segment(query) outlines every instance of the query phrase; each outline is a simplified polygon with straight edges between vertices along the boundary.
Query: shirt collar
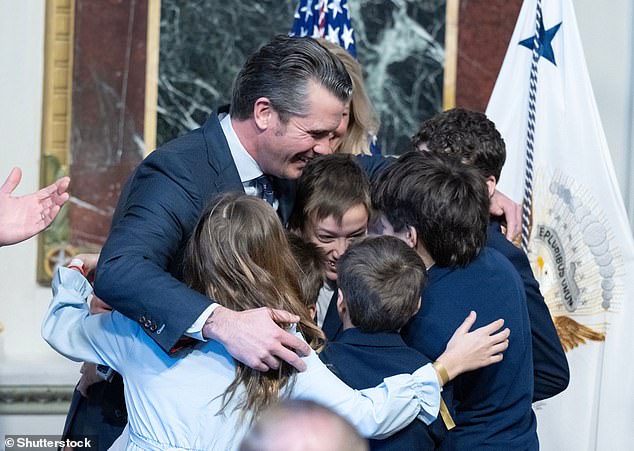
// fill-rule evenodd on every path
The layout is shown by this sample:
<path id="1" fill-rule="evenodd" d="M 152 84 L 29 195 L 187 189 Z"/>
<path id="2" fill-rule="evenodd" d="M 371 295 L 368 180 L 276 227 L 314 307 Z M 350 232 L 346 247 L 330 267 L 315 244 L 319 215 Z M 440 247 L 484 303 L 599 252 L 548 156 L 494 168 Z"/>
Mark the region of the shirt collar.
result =
<path id="1" fill-rule="evenodd" d="M 343 331 L 341 335 L 335 340 L 336 342 L 345 343 L 356 345 L 380 347 L 403 347 L 407 346 L 398 332 L 381 332 L 365 333 L 356 328 L 351 328 Z"/>
<path id="2" fill-rule="evenodd" d="M 262 175 L 263 173 L 258 164 L 243 146 L 231 124 L 231 118 L 228 113 L 224 118 L 221 119 L 220 124 L 226 139 L 229 146 L 230 152 L 238 171 L 242 183 L 252 180 Z"/>

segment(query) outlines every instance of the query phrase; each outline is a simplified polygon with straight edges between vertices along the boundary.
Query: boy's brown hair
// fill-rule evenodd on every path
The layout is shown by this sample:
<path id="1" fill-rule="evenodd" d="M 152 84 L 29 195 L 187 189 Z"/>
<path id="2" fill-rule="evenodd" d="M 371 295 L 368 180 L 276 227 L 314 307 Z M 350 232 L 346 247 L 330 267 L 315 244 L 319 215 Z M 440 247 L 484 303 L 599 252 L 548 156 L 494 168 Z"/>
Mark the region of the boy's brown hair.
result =
<path id="1" fill-rule="evenodd" d="M 396 331 L 403 327 L 418 310 L 423 287 L 426 280 L 426 269 L 421 259 L 416 252 L 400 239 L 389 236 L 367 238 L 350 246 L 338 263 L 338 286 L 342 291 L 347 310 L 351 323 L 363 332 Z"/>
<path id="2" fill-rule="evenodd" d="M 320 221 L 332 215 L 339 225 L 346 212 L 354 206 L 361 204 L 367 209 L 369 215 L 371 210 L 370 191 L 370 184 L 367 176 L 362 168 L 356 162 L 354 156 L 347 154 L 330 154 L 316 157 L 306 165 L 297 183 L 296 197 L 294 207 L 289 219 L 289 226 L 292 230 L 303 231 L 308 221 Z"/>

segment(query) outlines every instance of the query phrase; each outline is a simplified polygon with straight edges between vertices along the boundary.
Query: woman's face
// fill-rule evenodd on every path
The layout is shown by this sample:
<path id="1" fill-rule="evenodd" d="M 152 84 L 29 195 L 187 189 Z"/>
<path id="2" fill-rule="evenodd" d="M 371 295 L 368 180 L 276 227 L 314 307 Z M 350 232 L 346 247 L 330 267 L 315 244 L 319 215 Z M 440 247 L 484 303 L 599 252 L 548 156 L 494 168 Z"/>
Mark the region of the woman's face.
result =
<path id="1" fill-rule="evenodd" d="M 329 144 L 332 151 L 336 152 L 344 137 L 347 132 L 350 119 L 350 104 L 349 101 L 345 108 L 341 120 L 337 128 L 333 133 L 330 139 Z"/>

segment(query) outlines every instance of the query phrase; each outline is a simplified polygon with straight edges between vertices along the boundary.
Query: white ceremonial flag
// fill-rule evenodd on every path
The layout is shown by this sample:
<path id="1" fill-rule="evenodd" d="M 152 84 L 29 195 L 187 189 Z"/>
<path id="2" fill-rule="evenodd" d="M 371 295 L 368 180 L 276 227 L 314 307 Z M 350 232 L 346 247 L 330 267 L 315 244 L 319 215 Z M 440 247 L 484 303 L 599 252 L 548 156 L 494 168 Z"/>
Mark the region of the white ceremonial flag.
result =
<path id="1" fill-rule="evenodd" d="M 634 244 L 590 82 L 571 0 L 545 0 L 539 9 L 536 0 L 525 0 L 487 110 L 487 115 L 495 122 L 507 144 L 507 158 L 498 188 L 518 202 L 522 202 L 526 183 L 526 167 L 533 167 L 528 247 L 529 258 L 564 345 L 571 369 L 570 387 L 562 394 L 534 405 L 537 415 L 541 449 L 547 451 L 585 450 L 618 451 L 634 449 Z M 533 136 L 532 166 L 527 157 L 527 136 Z"/>

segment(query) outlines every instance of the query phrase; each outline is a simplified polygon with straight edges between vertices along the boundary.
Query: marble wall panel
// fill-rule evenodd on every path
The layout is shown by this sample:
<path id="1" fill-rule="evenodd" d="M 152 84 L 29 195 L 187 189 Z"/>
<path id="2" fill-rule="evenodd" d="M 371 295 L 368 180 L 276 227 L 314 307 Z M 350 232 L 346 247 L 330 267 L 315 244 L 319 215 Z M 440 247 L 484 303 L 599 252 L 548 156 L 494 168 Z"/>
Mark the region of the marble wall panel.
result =
<path id="1" fill-rule="evenodd" d="M 96 248 L 105 241 L 114 209 L 122 186 L 132 170 L 143 158 L 144 148 L 143 135 L 144 115 L 147 18 L 147 1 L 135 0 L 75 0 L 75 31 L 74 48 L 70 174 L 72 181 L 72 194 L 70 215 L 71 245 L 81 248 Z"/>
<path id="2" fill-rule="evenodd" d="M 456 86 L 456 106 L 481 111 L 485 110 L 500 69 L 522 4 L 522 0 L 461 0 L 459 15 L 458 62 Z"/>
<path id="3" fill-rule="evenodd" d="M 232 82 L 245 57 L 267 41 L 275 34 L 287 34 L 291 27 L 296 2 L 292 0 L 239 0 L 231 3 L 221 0 L 205 0 L 193 1 L 163 0 L 161 6 L 161 36 L 159 70 L 159 94 L 157 144 L 164 142 L 202 124 L 213 108 L 229 102 Z M 369 94 L 381 116 L 382 125 L 379 136 L 383 153 L 399 153 L 406 149 L 409 137 L 415 132 L 421 120 L 441 109 L 442 101 L 445 1 L 392 0 L 351 0 L 348 4 L 356 34 L 358 57 L 364 67 Z"/>

